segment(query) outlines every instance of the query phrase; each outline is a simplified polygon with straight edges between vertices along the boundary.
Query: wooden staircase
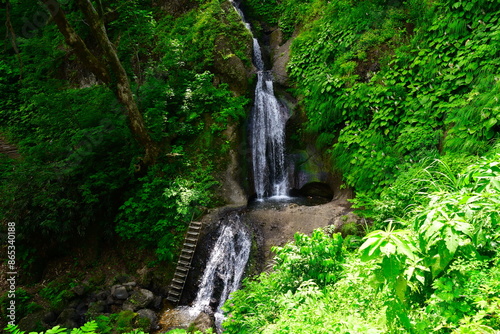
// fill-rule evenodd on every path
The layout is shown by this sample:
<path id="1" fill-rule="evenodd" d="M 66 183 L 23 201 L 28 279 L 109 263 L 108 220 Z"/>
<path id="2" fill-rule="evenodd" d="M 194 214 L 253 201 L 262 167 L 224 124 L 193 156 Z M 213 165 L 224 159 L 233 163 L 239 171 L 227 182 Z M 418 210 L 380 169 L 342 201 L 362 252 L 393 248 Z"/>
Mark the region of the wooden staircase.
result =
<path id="1" fill-rule="evenodd" d="M 175 304 L 179 303 L 184 287 L 185 283 L 191 264 L 194 253 L 195 252 L 202 226 L 202 222 L 191 222 L 188 228 L 188 230 L 176 268 L 172 281 L 169 288 L 167 299 Z"/>

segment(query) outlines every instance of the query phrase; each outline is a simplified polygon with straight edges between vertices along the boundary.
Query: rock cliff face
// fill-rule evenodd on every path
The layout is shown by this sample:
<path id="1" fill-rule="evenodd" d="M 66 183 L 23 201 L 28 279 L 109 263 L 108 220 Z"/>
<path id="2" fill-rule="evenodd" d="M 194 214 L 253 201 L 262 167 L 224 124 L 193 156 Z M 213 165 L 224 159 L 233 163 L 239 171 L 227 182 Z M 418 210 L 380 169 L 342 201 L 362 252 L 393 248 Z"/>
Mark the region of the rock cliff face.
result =
<path id="1" fill-rule="evenodd" d="M 242 25 L 240 29 L 244 30 L 244 34 L 237 33 L 246 37 L 241 42 L 243 45 L 243 51 L 244 55 L 238 54 L 239 49 L 241 53 L 241 44 L 238 46 L 231 42 L 230 36 L 226 34 L 221 34 L 215 39 L 214 58 L 214 63 L 213 70 L 219 80 L 229 85 L 230 89 L 238 95 L 248 95 L 250 92 L 250 86 L 249 82 L 254 75 L 255 71 L 251 61 L 252 57 L 252 37 Z M 225 14 L 221 18 L 227 26 L 232 22 L 227 22 L 228 18 L 235 10 L 229 1 L 221 2 L 221 8 Z"/>
<path id="2" fill-rule="evenodd" d="M 235 54 L 234 48 L 225 36 L 221 35 L 217 37 L 215 42 L 214 65 L 214 71 L 220 81 L 228 84 L 231 90 L 238 95 L 246 95 L 249 91 L 249 81 L 252 76 L 253 70 L 252 66 L 243 64 L 245 63 Z M 251 40 L 249 37 L 247 48 L 247 59 L 251 59 Z"/>
<path id="3" fill-rule="evenodd" d="M 271 58 L 272 66 L 272 70 L 274 77 L 276 83 L 286 87 L 290 86 L 289 78 L 286 67 L 288 62 L 290 58 L 290 48 L 293 41 L 293 38 L 283 42 L 283 35 L 280 29 L 278 28 L 271 33 L 269 37 Z"/>

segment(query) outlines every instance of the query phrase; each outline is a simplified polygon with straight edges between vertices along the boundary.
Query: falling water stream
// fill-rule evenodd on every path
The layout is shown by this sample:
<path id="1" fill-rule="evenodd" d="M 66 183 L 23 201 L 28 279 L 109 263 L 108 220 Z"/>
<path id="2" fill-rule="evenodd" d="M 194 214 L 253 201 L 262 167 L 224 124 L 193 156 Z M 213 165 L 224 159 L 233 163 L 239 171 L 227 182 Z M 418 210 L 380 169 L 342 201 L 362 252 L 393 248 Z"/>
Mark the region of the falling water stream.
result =
<path id="1" fill-rule="evenodd" d="M 273 79 L 271 71 L 266 71 L 262 55 L 261 48 L 257 39 L 253 37 L 253 62 L 257 70 L 257 84 L 255 90 L 254 106 L 252 112 L 250 133 L 251 137 L 252 158 L 254 185 L 258 200 L 262 200 L 267 197 L 282 198 L 287 198 L 289 186 L 287 169 L 285 162 L 285 124 L 289 117 L 286 107 L 280 104 L 274 93 L 273 83 Z M 247 28 L 252 33 L 250 25 L 245 19 L 243 12 L 240 9 L 238 3 L 232 1 L 233 5 Z"/>
<path id="2" fill-rule="evenodd" d="M 240 217 L 236 214 L 229 218 L 229 223 L 221 226 L 220 233 L 211 253 L 200 284 L 200 288 L 192 307 L 195 313 L 204 312 L 209 314 L 212 313 L 212 302 L 215 301 L 215 305 L 213 313 L 217 330 L 221 332 L 221 324 L 224 318 L 221 308 L 231 293 L 237 290 L 243 275 L 250 252 L 251 244 L 251 240 L 249 234 L 246 229 L 241 227 Z M 222 286 L 221 293 L 217 295 L 216 286 Z"/>
<path id="3" fill-rule="evenodd" d="M 221 333 L 224 316 L 222 311 L 222 307 L 230 294 L 238 289 L 245 270 L 250 253 L 251 245 L 251 238 L 250 233 L 247 228 L 241 221 L 240 216 L 237 211 L 231 211 L 225 214 L 225 219 L 219 221 L 216 235 L 216 240 L 212 247 L 202 276 L 199 282 L 199 289 L 194 300 L 190 306 L 180 306 L 175 309 L 166 312 L 169 319 L 167 327 L 174 328 L 187 328 L 202 313 L 213 316 L 217 333 Z"/>

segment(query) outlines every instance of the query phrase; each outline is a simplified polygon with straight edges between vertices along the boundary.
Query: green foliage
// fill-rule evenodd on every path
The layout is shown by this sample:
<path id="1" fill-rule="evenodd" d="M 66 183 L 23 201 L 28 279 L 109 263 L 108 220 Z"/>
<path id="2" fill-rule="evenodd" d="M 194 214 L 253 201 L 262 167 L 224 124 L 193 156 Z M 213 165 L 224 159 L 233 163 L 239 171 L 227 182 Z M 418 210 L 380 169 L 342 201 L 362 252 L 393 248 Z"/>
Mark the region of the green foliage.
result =
<path id="1" fill-rule="evenodd" d="M 274 26 L 277 25 L 281 7 L 277 0 L 251 0 L 249 1 L 244 1 L 241 5 L 246 19 L 254 23 L 254 27 L 256 22 L 269 24 Z"/>
<path id="2" fill-rule="evenodd" d="M 232 53 L 249 64 L 251 60 L 248 48 L 250 37 L 248 32 L 243 25 L 238 15 L 230 3 L 213 0 L 205 3 L 174 20 L 168 16 L 158 22 L 158 33 L 160 40 L 155 51 L 162 55 L 163 64 L 169 69 L 181 69 L 190 68 L 200 72 L 213 64 L 215 55 L 219 52 L 223 52 L 222 57 L 230 56 L 224 52 Z"/>
<path id="3" fill-rule="evenodd" d="M 68 334 L 97 334 L 101 332 L 98 329 L 98 325 L 95 321 L 91 321 L 86 323 L 82 326 L 78 328 L 74 328 L 70 330 L 57 326 L 53 327 L 53 328 L 46 331 L 37 333 L 38 332 L 30 332 L 30 334 L 57 334 L 61 333 Z M 5 329 L 7 333 L 14 334 L 24 334 L 27 332 L 21 330 L 16 326 L 8 325 Z M 119 333 L 126 334 L 146 334 L 142 331 L 138 330 L 124 330 Z"/>
<path id="4" fill-rule="evenodd" d="M 285 333 L 296 332 L 329 333 L 495 333 L 500 327 L 498 320 L 498 308 L 500 301 L 500 255 L 498 251 L 500 224 L 499 209 L 500 197 L 500 156 L 496 147 L 489 156 L 482 158 L 467 157 L 451 166 L 452 158 L 417 165 L 414 172 L 392 190 L 403 188 L 403 182 L 410 189 L 417 189 L 413 197 L 404 200 L 412 206 L 404 210 L 395 202 L 396 212 L 404 212 L 399 221 L 390 221 L 385 230 L 375 230 L 365 236 L 363 245 L 354 250 L 346 244 L 341 252 L 341 239 L 338 235 L 333 238 L 335 256 L 329 253 L 333 248 L 325 234 L 315 231 L 311 237 L 299 235 L 294 242 L 276 250 L 276 264 L 272 273 L 264 273 L 252 280 L 246 278 L 243 289 L 234 293 L 223 309 L 229 314 L 224 326 L 227 333 Z M 329 274 L 332 280 L 321 280 L 326 277 L 317 273 Z"/>
<path id="5" fill-rule="evenodd" d="M 41 309 L 40 305 L 33 301 L 33 296 L 24 289 L 23 288 L 19 288 L 15 290 L 15 300 L 16 316 L 19 320 L 24 317 Z M 9 298 L 9 292 L 7 292 L 0 297 L 0 306 L 1 308 L 0 312 L 1 318 L 7 322 L 10 318 L 7 318 L 7 309 L 10 304 L 11 298 Z"/>
<path id="6" fill-rule="evenodd" d="M 342 270 L 341 265 L 343 261 L 342 248 L 342 237 L 338 233 L 330 237 L 320 230 L 316 230 L 310 237 L 296 233 L 295 238 L 295 243 L 290 243 L 282 247 L 273 248 L 276 253 L 276 262 L 273 273 L 262 273 L 256 280 L 245 280 L 243 290 L 235 292 L 224 306 L 225 311 L 230 313 L 230 316 L 223 326 L 228 333 L 254 333 L 275 322 L 283 315 L 279 313 L 288 310 L 293 310 L 300 305 L 306 308 L 317 300 L 322 294 L 320 288 L 333 283 L 340 278 Z M 271 330 L 270 326 L 267 330 Z"/>
<path id="7" fill-rule="evenodd" d="M 295 234 L 295 242 L 286 245 L 282 247 L 275 247 L 272 249 L 276 254 L 275 260 L 276 262 L 275 268 L 279 268 L 281 274 L 276 283 L 284 291 L 290 290 L 294 291 L 297 287 L 297 283 L 313 280 L 320 287 L 333 282 L 339 279 L 338 274 L 341 270 L 340 264 L 342 263 L 342 246 L 343 240 L 340 234 L 336 234 L 329 236 L 320 230 L 315 230 L 310 237 L 299 233 Z"/>
<path id="8" fill-rule="evenodd" d="M 376 277 L 380 277 L 399 299 L 388 302 L 388 310 L 397 310 L 406 309 L 400 304 L 419 301 L 422 295 L 428 295 L 425 306 L 413 313 L 406 311 L 403 317 L 399 317 L 404 327 L 409 330 L 410 318 L 414 317 L 417 327 L 423 331 L 432 329 L 449 328 L 455 329 L 459 332 L 475 326 L 485 326 L 485 328 L 497 328 L 498 324 L 495 317 L 496 311 L 490 314 L 482 310 L 497 304 L 498 298 L 496 291 L 498 284 L 498 244 L 500 228 L 498 210 L 500 191 L 498 180 L 500 176 L 499 155 L 493 154 L 466 168 L 465 173 L 455 176 L 444 163 L 440 162 L 446 172 L 429 173 L 427 192 L 422 193 L 430 200 L 414 207 L 406 216 L 406 222 L 401 224 L 407 228 L 397 231 L 391 229 L 390 224 L 388 231 L 375 231 L 367 235 L 365 243 L 360 247 L 361 258 L 366 261 L 377 259 L 381 265 L 374 273 Z M 429 313 L 434 314 L 434 318 L 426 319 L 423 315 Z M 411 292 L 406 292 L 406 286 L 411 288 Z M 493 279 L 485 279 L 490 274 Z M 459 324 L 468 324 L 461 328 Z"/>
<path id="9" fill-rule="evenodd" d="M 77 90 L 71 89 L 60 91 L 52 89 L 32 95 L 21 108 L 10 114 L 12 124 L 9 128 L 12 139 L 18 141 L 23 160 L 10 162 L 8 178 L 4 176 L 0 185 L 1 210 L 0 219 L 16 221 L 17 236 L 20 241 L 19 255 L 29 253 L 31 248 L 40 250 L 40 256 L 47 248 L 56 247 L 78 236 L 85 236 L 89 227 L 100 223 L 102 230 L 106 230 L 106 222 L 113 218 L 117 199 L 122 188 L 130 175 L 129 168 L 130 161 L 136 151 L 130 143 L 131 137 L 123 117 L 112 108 L 115 103 L 110 92 L 97 86 L 90 88 Z M 22 265 L 29 265 L 29 259 Z"/>
<path id="10" fill-rule="evenodd" d="M 156 167 L 146 173 L 134 173 L 134 164 L 141 153 L 128 128 L 126 115 L 110 90 L 95 81 L 64 45 L 64 38 L 52 21 L 42 21 L 30 37 L 17 36 L 21 62 L 7 41 L 2 41 L 2 59 L 0 63 L 0 130 L 18 147 L 23 159 L 16 161 L 2 159 L 0 183 L 0 221 L 15 221 L 19 247 L 18 256 L 25 268 L 36 261 L 36 256 L 45 256 L 56 249 L 60 252 L 74 240 L 87 236 L 89 232 L 110 237 L 117 231 L 122 236 L 156 248 L 161 259 L 171 259 L 181 235 L 191 216 L 201 214 L 203 206 L 211 205 L 213 197 L 209 190 L 216 184 L 213 177 L 225 160 L 219 158 L 227 152 L 228 146 L 222 133 L 230 124 L 237 124 L 245 114 L 246 98 L 236 96 L 212 74 L 214 57 L 221 51 L 224 57 L 236 55 L 248 63 L 250 37 L 229 2 L 209 1 L 177 18 L 154 15 L 155 6 L 139 1 L 109 1 L 95 6 L 104 16 L 108 35 L 114 44 L 128 74 L 140 109 L 152 138 L 165 150 Z M 11 19 L 16 31 L 22 31 L 26 14 L 29 19 L 43 9 L 37 5 L 11 1 Z M 63 8 L 70 22 L 83 39 L 88 40 L 88 28 L 76 6 L 69 4 Z M 156 227 L 151 232 L 146 222 Z M 99 53 L 90 43 L 91 52 Z M 214 160 L 215 166 L 204 162 Z M 218 48 L 228 43 L 229 48 Z M 164 196 L 167 188 L 172 192 Z"/>
<path id="11" fill-rule="evenodd" d="M 139 240 L 145 246 L 156 246 L 156 252 L 161 260 L 173 260 L 176 245 L 182 240 L 183 233 L 192 219 L 199 216 L 211 203 L 211 188 L 217 184 L 210 173 L 211 169 L 210 165 L 195 165 L 190 169 L 191 162 L 187 161 L 179 167 L 185 171 L 177 170 L 177 177 L 168 177 L 172 170 L 156 168 L 150 169 L 147 176 L 139 180 L 139 188 L 134 193 L 121 207 L 118 215 L 116 231 L 122 238 Z"/>
<path id="12" fill-rule="evenodd" d="M 496 3 L 488 1 L 475 1 L 466 6 L 454 1 L 431 4 L 421 1 L 411 1 L 403 5 L 377 1 L 338 1 L 323 5 L 323 12 L 317 20 L 310 23 L 292 44 L 292 58 L 288 65 L 291 77 L 296 81 L 308 119 L 305 130 L 316 136 L 318 145 L 331 152 L 332 159 L 349 185 L 370 198 L 376 198 L 415 162 L 427 157 L 436 158 L 439 153 L 458 154 L 484 154 L 497 136 L 497 109 L 495 105 L 498 93 L 496 74 L 500 70 L 497 27 L 499 7 Z M 421 11 L 419 20 L 414 14 L 417 10 Z"/>

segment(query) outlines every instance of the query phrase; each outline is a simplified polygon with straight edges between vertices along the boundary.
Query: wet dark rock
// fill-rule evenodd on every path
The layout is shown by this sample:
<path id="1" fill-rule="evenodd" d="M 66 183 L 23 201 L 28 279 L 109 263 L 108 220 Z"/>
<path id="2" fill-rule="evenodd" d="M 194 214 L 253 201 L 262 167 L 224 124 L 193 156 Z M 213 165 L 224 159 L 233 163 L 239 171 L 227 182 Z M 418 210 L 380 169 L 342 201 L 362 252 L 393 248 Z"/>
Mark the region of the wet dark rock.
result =
<path id="1" fill-rule="evenodd" d="M 330 200 L 333 198 L 334 194 L 329 185 L 326 184 L 321 182 L 312 182 L 304 185 L 300 190 L 300 192 L 303 196 L 308 197 L 322 197 Z"/>
<path id="2" fill-rule="evenodd" d="M 49 327 L 45 321 L 44 321 L 46 314 L 44 311 L 34 313 L 30 314 L 23 318 L 19 321 L 18 326 L 20 330 L 29 332 L 36 331 L 41 331 L 46 329 Z"/>
<path id="3" fill-rule="evenodd" d="M 112 296 L 117 299 L 124 300 L 128 298 L 129 296 L 129 295 L 125 286 L 120 285 L 118 286 L 113 286 L 111 292 Z"/>
<path id="4" fill-rule="evenodd" d="M 156 329 L 157 327 L 157 318 L 156 314 L 153 310 L 149 309 L 141 309 L 137 311 L 137 313 L 139 318 L 147 320 L 149 328 L 145 328 L 145 329 L 150 331 Z"/>
<path id="5" fill-rule="evenodd" d="M 195 320 L 192 325 L 196 331 L 197 330 L 198 330 L 204 333 L 210 328 L 214 329 L 215 325 L 213 324 L 215 323 L 213 318 L 206 313 L 202 312 L 201 312 Z"/>
<path id="6" fill-rule="evenodd" d="M 67 328 L 73 328 L 78 327 L 78 324 L 79 316 L 77 312 L 74 308 L 67 308 L 62 311 L 58 318 L 57 317 L 56 323 L 62 327 Z"/>

